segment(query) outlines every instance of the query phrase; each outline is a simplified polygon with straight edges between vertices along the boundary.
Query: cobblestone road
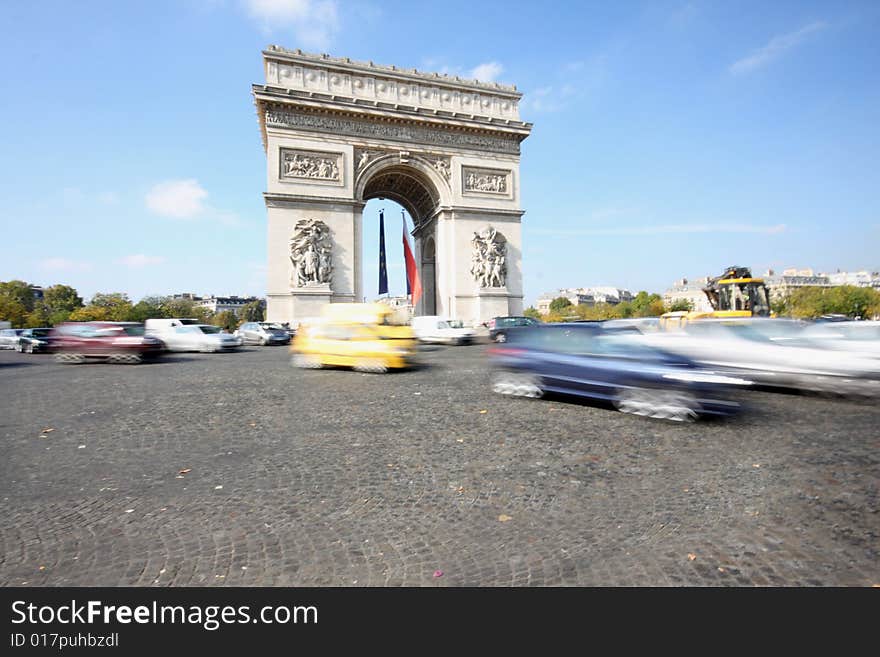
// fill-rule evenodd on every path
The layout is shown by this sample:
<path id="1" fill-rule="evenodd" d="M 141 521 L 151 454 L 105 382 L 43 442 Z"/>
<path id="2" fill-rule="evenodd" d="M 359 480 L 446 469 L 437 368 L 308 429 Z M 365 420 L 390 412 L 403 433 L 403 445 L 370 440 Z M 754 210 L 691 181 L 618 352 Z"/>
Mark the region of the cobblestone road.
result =
<path id="1" fill-rule="evenodd" d="M 488 392 L 484 345 L 426 350 L 420 370 L 384 376 L 338 370 L 306 371 L 291 369 L 286 348 L 249 349 L 239 353 L 178 355 L 149 365 L 58 365 L 48 356 L 0 352 L 0 432 L 4 457 L 0 466 L 0 585 L 511 586 L 536 585 L 637 586 L 717 585 L 866 586 L 880 583 L 878 489 L 880 478 L 880 409 L 864 403 L 769 393 L 749 393 L 750 412 L 736 419 L 689 425 L 662 423 L 577 403 L 502 398 Z"/>

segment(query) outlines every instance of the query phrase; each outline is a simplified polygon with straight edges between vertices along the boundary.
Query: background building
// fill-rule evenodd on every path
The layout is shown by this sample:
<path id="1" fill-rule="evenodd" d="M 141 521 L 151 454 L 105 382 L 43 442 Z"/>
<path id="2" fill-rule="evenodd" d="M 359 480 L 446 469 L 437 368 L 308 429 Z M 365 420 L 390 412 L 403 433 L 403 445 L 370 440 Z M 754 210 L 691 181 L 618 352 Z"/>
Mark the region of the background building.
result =
<path id="1" fill-rule="evenodd" d="M 602 303 L 614 305 L 633 300 L 633 295 L 629 290 L 605 286 L 597 287 L 563 288 L 554 292 L 546 293 L 537 299 L 535 307 L 540 314 L 548 314 L 550 310 L 550 305 L 553 300 L 560 297 L 567 298 L 574 306 L 581 305 L 593 306 Z"/>
<path id="2" fill-rule="evenodd" d="M 226 311 L 230 311 L 238 315 L 241 308 L 245 305 L 252 302 L 259 301 L 265 309 L 265 300 L 255 297 L 245 297 L 231 296 L 225 297 L 212 296 L 200 298 L 197 297 L 193 298 L 196 306 L 205 308 L 214 313 L 220 313 Z"/>
<path id="3" fill-rule="evenodd" d="M 703 277 L 697 279 L 691 280 L 684 278 L 677 280 L 672 287 L 666 290 L 663 295 L 663 301 L 667 308 L 684 301 L 690 304 L 691 310 L 699 312 L 712 312 L 712 307 L 703 289 L 708 283 L 708 277 Z"/>

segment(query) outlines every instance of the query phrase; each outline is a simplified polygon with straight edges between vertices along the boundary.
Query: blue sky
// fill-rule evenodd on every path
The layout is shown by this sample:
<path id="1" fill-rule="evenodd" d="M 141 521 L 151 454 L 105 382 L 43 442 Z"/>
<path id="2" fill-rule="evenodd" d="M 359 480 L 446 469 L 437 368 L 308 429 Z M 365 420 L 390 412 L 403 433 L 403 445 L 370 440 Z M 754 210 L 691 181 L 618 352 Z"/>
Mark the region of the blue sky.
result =
<path id="1" fill-rule="evenodd" d="M 880 269 L 880 4 L 873 2 L 710 2 L 432 3 L 326 0 L 155 0 L 148 2 L 7 2 L 0 18 L 0 71 L 4 88 L 0 112 L 0 231 L 0 280 L 18 278 L 39 284 L 68 283 L 85 295 L 122 290 L 132 296 L 177 293 L 265 294 L 265 162 L 249 85 L 262 81 L 261 51 L 269 44 L 510 83 L 524 92 L 521 117 L 535 125 L 521 152 L 525 302 L 560 286 L 610 285 L 661 292 L 677 278 L 715 274 L 731 263 L 755 268 L 810 267 L 818 271 Z M 399 207 L 373 200 L 365 211 L 365 293 L 376 292 L 377 210 L 385 206 L 391 293 L 404 290 Z"/>

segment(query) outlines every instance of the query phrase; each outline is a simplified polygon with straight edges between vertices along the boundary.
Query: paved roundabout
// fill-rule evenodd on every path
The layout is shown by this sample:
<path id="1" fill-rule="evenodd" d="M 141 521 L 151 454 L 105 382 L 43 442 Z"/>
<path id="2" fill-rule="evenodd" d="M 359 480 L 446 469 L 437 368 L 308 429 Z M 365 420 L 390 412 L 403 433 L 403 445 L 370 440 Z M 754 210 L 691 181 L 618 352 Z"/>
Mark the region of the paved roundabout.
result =
<path id="1" fill-rule="evenodd" d="M 5 586 L 116 585 L 161 586 L 229 585 L 282 586 L 702 586 L 706 585 L 865 586 L 880 583 L 878 489 L 879 410 L 870 404 L 819 397 L 753 392 L 744 397 L 750 408 L 740 417 L 722 421 L 679 424 L 624 415 L 604 407 L 563 401 L 509 398 L 491 393 L 483 345 L 425 349 L 418 370 L 387 375 L 293 368 L 284 347 L 252 348 L 229 354 L 180 354 L 145 365 L 57 364 L 49 356 L 0 352 L 0 433 L 5 457 L 0 464 L 0 584 Z"/>

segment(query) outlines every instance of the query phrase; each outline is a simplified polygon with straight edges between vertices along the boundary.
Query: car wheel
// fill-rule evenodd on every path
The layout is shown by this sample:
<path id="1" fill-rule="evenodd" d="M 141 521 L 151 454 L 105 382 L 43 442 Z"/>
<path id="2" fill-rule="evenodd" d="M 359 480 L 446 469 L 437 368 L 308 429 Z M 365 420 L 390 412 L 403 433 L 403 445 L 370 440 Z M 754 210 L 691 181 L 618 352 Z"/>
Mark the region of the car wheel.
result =
<path id="1" fill-rule="evenodd" d="M 216 350 L 215 349 L 213 345 L 209 343 L 207 343 L 202 345 L 200 349 L 201 353 L 212 353 Z"/>
<path id="2" fill-rule="evenodd" d="M 34 353 L 34 347 L 32 343 L 29 343 L 25 348 L 25 353 L 32 354 Z"/>
<path id="3" fill-rule="evenodd" d="M 59 363 L 68 364 L 76 364 L 85 362 L 85 357 L 83 354 L 67 352 L 60 352 L 55 355 L 55 361 Z"/>
<path id="4" fill-rule="evenodd" d="M 646 388 L 627 388 L 619 390 L 615 396 L 614 405 L 620 412 L 654 418 L 680 422 L 694 422 L 698 416 L 699 404 L 694 396 L 687 392 Z"/>
<path id="5" fill-rule="evenodd" d="M 507 337 L 505 333 L 497 333 L 495 338 L 495 342 L 500 343 L 504 343 L 507 341 Z"/>
<path id="6" fill-rule="evenodd" d="M 539 377 L 530 374 L 505 371 L 494 373 L 492 380 L 492 390 L 498 394 L 514 396 L 534 398 L 539 398 L 543 396 L 543 391 L 540 385 L 540 381 Z"/>
<path id="7" fill-rule="evenodd" d="M 15 351 L 19 353 L 22 353 L 22 347 L 21 343 L 17 343 L 15 346 Z"/>
<path id="8" fill-rule="evenodd" d="M 260 345 L 262 346 L 266 346 L 268 343 L 268 339 L 264 337 L 260 339 Z"/>
<path id="9" fill-rule="evenodd" d="M 389 368 L 384 362 L 374 359 L 365 359 L 354 365 L 354 370 L 359 372 L 380 374 L 387 373 Z"/>
<path id="10" fill-rule="evenodd" d="M 292 358 L 292 365 L 299 368 L 306 369 L 321 369 L 322 364 L 319 358 L 313 355 L 303 354 L 295 354 Z"/>

